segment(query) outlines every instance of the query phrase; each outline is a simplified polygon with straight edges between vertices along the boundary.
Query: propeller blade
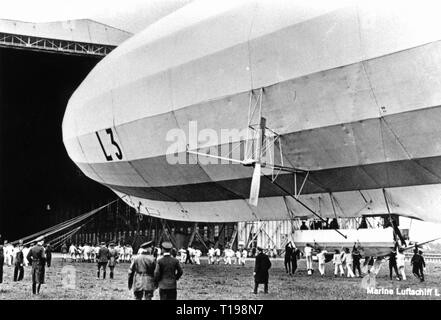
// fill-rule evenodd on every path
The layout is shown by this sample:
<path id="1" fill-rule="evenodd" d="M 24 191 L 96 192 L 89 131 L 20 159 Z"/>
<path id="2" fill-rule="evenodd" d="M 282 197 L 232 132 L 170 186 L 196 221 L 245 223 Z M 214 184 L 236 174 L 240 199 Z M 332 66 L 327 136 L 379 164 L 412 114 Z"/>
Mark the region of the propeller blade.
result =
<path id="1" fill-rule="evenodd" d="M 260 189 L 261 169 L 261 164 L 256 162 L 252 178 L 251 186 L 250 191 L 249 204 L 253 206 L 257 206 Z"/>

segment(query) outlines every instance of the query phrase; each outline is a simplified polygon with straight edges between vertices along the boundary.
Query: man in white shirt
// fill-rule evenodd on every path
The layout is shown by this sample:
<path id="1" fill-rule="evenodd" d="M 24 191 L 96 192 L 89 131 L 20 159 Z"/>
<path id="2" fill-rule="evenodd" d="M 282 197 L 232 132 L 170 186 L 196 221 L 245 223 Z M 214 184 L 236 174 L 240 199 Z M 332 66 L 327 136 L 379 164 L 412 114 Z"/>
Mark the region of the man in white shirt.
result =
<path id="1" fill-rule="evenodd" d="M 10 266 L 12 265 L 13 249 L 12 245 L 6 240 L 5 240 L 3 249 L 4 253 L 5 265 L 6 263 L 9 267 Z"/>
<path id="2" fill-rule="evenodd" d="M 245 266 L 246 261 L 247 257 L 247 253 L 248 254 L 246 249 L 243 249 L 242 252 L 241 262 L 242 266 Z"/>
<path id="3" fill-rule="evenodd" d="M 241 260 L 241 252 L 239 249 L 235 252 L 235 256 L 236 258 L 234 264 L 235 264 L 239 265 Z"/>
<path id="4" fill-rule="evenodd" d="M 24 261 L 24 266 L 28 266 L 29 265 L 29 261 L 27 260 L 27 256 L 30 250 L 29 246 L 27 244 L 23 249 L 23 257 L 24 255 L 23 263 Z"/>
<path id="5" fill-rule="evenodd" d="M 69 248 L 69 253 L 71 257 L 71 262 L 74 261 L 76 262 L 76 252 L 77 250 L 74 244 L 71 244 Z"/>
<path id="6" fill-rule="evenodd" d="M 405 259 L 404 250 L 400 248 L 397 253 L 396 258 L 398 270 L 402 280 L 406 280 L 405 267 Z"/>
<path id="7" fill-rule="evenodd" d="M 319 271 L 322 277 L 325 275 L 326 257 L 327 250 L 322 250 L 322 251 L 319 249 L 320 250 L 317 254 L 318 261 L 318 265 Z"/>
<path id="8" fill-rule="evenodd" d="M 306 266 L 308 275 L 312 275 L 313 271 L 312 254 L 312 248 L 310 244 L 309 243 L 305 246 L 304 250 L 306 261 Z"/>
<path id="9" fill-rule="evenodd" d="M 215 251 L 215 256 L 217 265 L 218 264 L 220 263 L 221 252 L 220 248 L 216 248 Z"/>
<path id="10" fill-rule="evenodd" d="M 208 251 L 208 264 L 214 264 L 214 260 L 215 250 L 213 247 L 212 245 Z"/>
<path id="11" fill-rule="evenodd" d="M 187 255 L 186 253 L 186 249 L 182 248 L 179 250 L 180 254 L 180 261 L 181 263 L 185 263 Z"/>
<path id="12" fill-rule="evenodd" d="M 195 249 L 194 252 L 194 256 L 195 264 L 200 265 L 200 257 L 202 254 L 201 250 L 197 249 Z"/>

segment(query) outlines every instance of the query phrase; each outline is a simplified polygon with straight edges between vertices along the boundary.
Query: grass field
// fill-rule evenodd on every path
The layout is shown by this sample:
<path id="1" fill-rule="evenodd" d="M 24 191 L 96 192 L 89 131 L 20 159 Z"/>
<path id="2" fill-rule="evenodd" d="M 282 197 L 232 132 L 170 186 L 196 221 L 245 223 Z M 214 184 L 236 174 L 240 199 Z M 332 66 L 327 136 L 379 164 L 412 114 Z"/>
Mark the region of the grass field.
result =
<path id="1" fill-rule="evenodd" d="M 245 267 L 232 265 L 207 265 L 207 260 L 203 259 L 200 265 L 183 265 L 184 274 L 178 285 L 178 299 L 199 300 L 217 299 L 222 300 L 230 299 L 237 300 L 268 299 L 268 300 L 317 299 L 441 299 L 433 294 L 428 296 L 395 295 L 396 288 L 403 289 L 409 288 L 414 289 L 435 288 L 441 293 L 441 264 L 428 264 L 426 271 L 426 281 L 422 283 L 412 275 L 410 265 L 406 265 L 406 273 L 409 278 L 405 281 L 389 280 L 387 262 L 383 267 L 376 279 L 378 288 L 389 288 L 395 290 L 393 295 L 378 295 L 368 294 L 366 289 L 361 288 L 361 278 L 334 278 L 332 262 L 327 264 L 326 276 L 322 278 L 317 271 L 311 276 L 306 275 L 304 259 L 299 262 L 299 268 L 294 277 L 289 277 L 285 272 L 282 259 L 272 259 L 273 266 L 270 272 L 269 294 L 263 294 L 263 287 L 259 288 L 259 292 L 256 296 L 252 293 L 253 287 L 253 272 L 254 260 L 250 259 Z M 30 267 L 25 267 L 25 276 L 23 281 L 16 283 L 12 282 L 13 268 L 4 265 L 4 280 L 0 287 L 0 300 L 7 299 L 48 299 L 89 300 L 94 299 L 103 300 L 125 300 L 134 298 L 131 292 L 127 288 L 127 275 L 128 263 L 123 263 L 116 266 L 115 279 L 96 280 L 96 265 L 92 263 L 63 263 L 56 256 L 51 267 L 46 269 L 46 282 L 42 287 L 40 295 L 32 296 L 31 289 Z M 75 289 L 68 289 L 64 283 L 62 271 L 64 266 L 73 266 L 75 271 Z M 153 299 L 160 299 L 157 290 Z"/>

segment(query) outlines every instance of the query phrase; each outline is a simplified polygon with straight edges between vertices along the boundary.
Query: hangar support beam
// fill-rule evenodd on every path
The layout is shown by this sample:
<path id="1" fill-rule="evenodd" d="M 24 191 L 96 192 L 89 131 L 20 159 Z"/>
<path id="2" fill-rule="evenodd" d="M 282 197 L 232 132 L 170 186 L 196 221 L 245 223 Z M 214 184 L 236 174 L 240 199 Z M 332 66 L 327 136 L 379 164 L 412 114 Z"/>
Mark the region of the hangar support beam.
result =
<path id="1" fill-rule="evenodd" d="M 11 34 L 0 32 L 0 47 L 11 47 L 19 49 L 23 49 L 39 51 L 53 52 L 74 55 L 84 55 L 104 57 L 112 51 L 117 46 L 79 42 L 64 40 L 51 39 L 17 34 Z"/>

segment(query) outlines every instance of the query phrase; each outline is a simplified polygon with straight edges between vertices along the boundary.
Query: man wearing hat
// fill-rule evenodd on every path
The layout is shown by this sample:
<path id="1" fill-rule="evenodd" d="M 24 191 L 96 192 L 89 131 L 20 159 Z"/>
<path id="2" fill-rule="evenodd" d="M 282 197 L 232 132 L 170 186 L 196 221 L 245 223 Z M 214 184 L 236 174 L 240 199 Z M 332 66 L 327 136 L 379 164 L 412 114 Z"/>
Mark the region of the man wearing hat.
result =
<path id="1" fill-rule="evenodd" d="M 171 256 L 170 252 L 172 248 L 172 244 L 169 242 L 163 242 L 162 245 L 164 252 L 163 256 L 157 260 L 156 267 L 154 273 L 154 277 L 155 281 L 159 286 L 159 292 L 161 300 L 177 300 L 177 281 L 179 280 L 183 273 L 182 269 L 178 260 Z"/>
<path id="2" fill-rule="evenodd" d="M 146 300 L 151 300 L 153 296 L 154 291 L 157 286 L 154 280 L 154 273 L 156 265 L 155 259 L 152 254 L 152 240 L 141 245 L 139 250 L 139 254 L 135 256 L 129 268 L 128 279 L 128 287 L 130 291 L 133 288 L 134 295 L 136 300 L 142 300 L 143 298 Z"/>
<path id="3" fill-rule="evenodd" d="M 106 268 L 110 257 L 110 253 L 108 248 L 105 246 L 105 242 L 101 242 L 101 246 L 99 249 L 97 256 L 98 266 L 97 275 L 97 279 L 101 278 L 100 277 L 100 273 L 101 267 L 103 270 L 103 279 L 107 278 L 106 277 Z"/>
<path id="4" fill-rule="evenodd" d="M 43 248 L 44 241 L 44 237 L 40 237 L 35 240 L 37 244 L 33 246 L 30 250 L 27 255 L 27 259 L 32 266 L 32 290 L 33 294 L 39 294 L 40 290 L 41 284 L 44 284 L 45 266 L 46 260 L 44 246 Z"/>
<path id="5" fill-rule="evenodd" d="M 118 251 L 115 247 L 115 245 L 113 242 L 109 244 L 110 249 L 109 250 L 109 264 L 108 264 L 110 271 L 110 279 L 113 279 L 114 277 L 114 269 L 116 265 L 118 257 Z"/>
<path id="6" fill-rule="evenodd" d="M 258 254 L 255 260 L 254 278 L 255 278 L 254 294 L 257 294 L 258 289 L 258 285 L 263 283 L 264 285 L 264 292 L 268 294 L 268 283 L 269 275 L 268 271 L 271 267 L 271 263 L 269 258 L 267 255 L 263 253 L 263 249 L 260 247 L 257 248 Z"/>

